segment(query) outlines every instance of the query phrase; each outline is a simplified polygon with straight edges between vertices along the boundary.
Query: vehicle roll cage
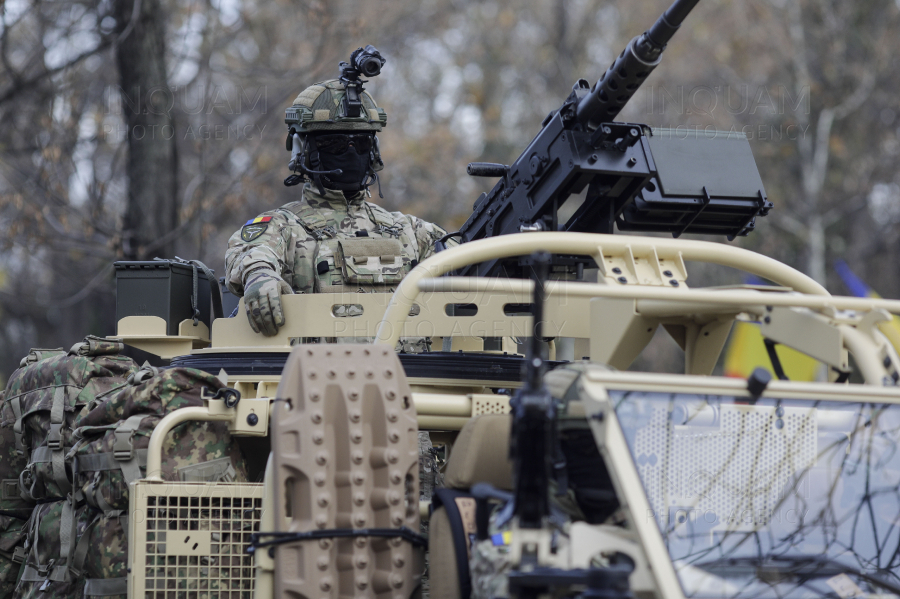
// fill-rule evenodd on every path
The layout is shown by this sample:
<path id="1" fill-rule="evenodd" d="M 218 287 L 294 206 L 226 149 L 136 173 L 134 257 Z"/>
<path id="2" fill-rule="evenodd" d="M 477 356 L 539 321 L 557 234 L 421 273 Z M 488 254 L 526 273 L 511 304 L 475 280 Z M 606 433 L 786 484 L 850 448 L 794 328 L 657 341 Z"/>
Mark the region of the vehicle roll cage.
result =
<path id="1" fill-rule="evenodd" d="M 837 373 L 848 371 L 847 350 L 854 355 L 867 384 L 894 385 L 899 377 L 895 366 L 900 362 L 894 347 L 900 345 L 900 333 L 893 325 L 893 314 L 900 314 L 900 301 L 834 296 L 812 278 L 778 261 L 738 247 L 707 241 L 580 233 L 530 232 L 475 241 L 438 253 L 413 269 L 396 289 L 377 328 L 375 342 L 393 346 L 400 340 L 407 318 L 420 293 L 514 293 L 526 296 L 532 292 L 531 280 L 441 276 L 466 266 L 489 260 L 526 255 L 538 249 L 558 254 L 587 255 L 594 259 L 599 268 L 598 283 L 559 281 L 547 285 L 548 299 L 561 295 L 570 298 L 588 298 L 598 306 L 591 309 L 591 318 L 604 318 L 604 307 L 616 306 L 640 326 L 663 324 L 672 333 L 673 319 L 689 315 L 696 326 L 684 325 L 683 340 L 672 334 L 688 354 L 685 371 L 690 374 L 710 374 L 735 318 L 760 321 L 765 337 L 799 350 L 830 365 Z M 697 261 L 732 267 L 769 280 L 783 287 L 768 291 L 746 288 L 689 289 L 683 284 L 687 274 L 684 261 Z M 649 339 L 641 343 L 627 337 L 604 342 L 615 349 L 605 353 L 591 349 L 591 359 L 626 369 Z M 621 335 L 633 335 L 637 327 L 617 327 Z M 701 334 L 707 346 L 697 351 Z M 712 344 L 706 341 L 712 335 Z"/>

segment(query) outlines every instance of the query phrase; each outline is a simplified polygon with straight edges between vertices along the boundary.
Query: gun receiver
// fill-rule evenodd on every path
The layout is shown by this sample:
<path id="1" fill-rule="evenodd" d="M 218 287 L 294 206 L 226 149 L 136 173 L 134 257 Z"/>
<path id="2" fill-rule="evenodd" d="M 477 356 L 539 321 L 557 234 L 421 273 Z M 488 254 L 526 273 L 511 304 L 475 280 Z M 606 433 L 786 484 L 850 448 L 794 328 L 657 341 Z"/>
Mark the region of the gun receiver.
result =
<path id="1" fill-rule="evenodd" d="M 765 216 L 770 208 L 747 138 L 741 133 L 732 132 L 650 128 L 645 125 L 612 121 L 660 61 L 663 49 L 698 0 L 676 0 L 651 28 L 633 39 L 593 88 L 581 78 L 560 108 L 547 116 L 539 133 L 513 164 L 472 163 L 468 168 L 469 175 L 501 177 L 493 189 L 476 200 L 472 214 L 460 230 L 463 242 L 510 233 L 541 230 L 612 233 L 615 224 L 619 230 L 671 232 L 676 238 L 684 233 L 727 235 L 729 239 L 749 233 L 755 227 L 755 216 Z M 494 260 L 465 268 L 457 274 L 495 276 L 502 270 L 510 276 L 522 277 L 526 269 L 518 262 Z M 584 199 L 565 222 L 560 222 L 559 209 L 569 200 L 577 203 L 586 188 Z M 563 264 L 575 271 L 590 259 L 555 257 L 555 265 Z"/>

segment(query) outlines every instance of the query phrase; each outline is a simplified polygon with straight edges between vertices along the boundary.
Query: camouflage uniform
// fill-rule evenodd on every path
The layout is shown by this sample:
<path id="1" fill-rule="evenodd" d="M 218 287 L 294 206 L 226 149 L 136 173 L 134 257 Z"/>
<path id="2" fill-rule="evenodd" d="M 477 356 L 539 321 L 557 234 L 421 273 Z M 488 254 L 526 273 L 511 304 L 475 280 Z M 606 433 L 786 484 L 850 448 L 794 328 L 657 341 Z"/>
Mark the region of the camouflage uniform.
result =
<path id="1" fill-rule="evenodd" d="M 343 192 L 326 189 L 323 196 L 310 182 L 304 186 L 302 199 L 266 213 L 251 221 L 230 238 L 226 255 L 226 279 L 229 290 L 239 296 L 244 294 L 244 288 L 253 284 L 256 276 L 271 277 L 273 272 L 295 293 L 341 293 L 392 292 L 410 270 L 433 253 L 434 243 L 447 233 L 444 229 L 416 217 L 388 211 L 364 199 L 362 191 L 347 199 Z M 404 351 L 428 351 L 428 339 L 404 339 L 400 349 Z M 354 316 L 352 303 L 341 307 L 349 313 L 334 316 Z M 369 340 L 353 338 L 343 340 L 365 342 Z M 366 232 L 364 237 L 357 236 L 358 231 Z M 267 303 L 259 307 L 265 311 Z"/>
<path id="2" fill-rule="evenodd" d="M 249 223 L 230 238 L 226 255 L 226 278 L 229 289 L 237 295 L 243 295 L 245 282 L 249 274 L 258 269 L 273 270 L 290 286 L 294 293 L 341 292 L 392 292 L 395 286 L 412 267 L 432 254 L 434 242 L 447 233 L 444 229 L 416 217 L 386 210 L 365 200 L 362 192 L 348 200 L 341 191 L 327 190 L 323 196 L 308 182 L 304 187 L 302 200 L 262 214 L 260 218 L 271 217 L 267 222 Z M 353 260 L 345 260 L 346 246 L 341 245 L 341 240 L 367 240 L 397 240 L 400 244 L 400 255 L 393 261 L 382 260 L 361 262 L 356 255 Z M 366 231 L 367 237 L 356 237 L 357 231 Z"/>

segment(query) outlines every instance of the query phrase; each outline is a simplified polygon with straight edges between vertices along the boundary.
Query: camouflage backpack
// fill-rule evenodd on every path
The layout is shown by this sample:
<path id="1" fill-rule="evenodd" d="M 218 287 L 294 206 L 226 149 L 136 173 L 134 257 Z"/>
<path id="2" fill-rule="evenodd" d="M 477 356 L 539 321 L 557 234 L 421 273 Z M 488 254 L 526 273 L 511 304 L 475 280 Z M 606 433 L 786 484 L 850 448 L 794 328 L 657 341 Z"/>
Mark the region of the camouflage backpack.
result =
<path id="1" fill-rule="evenodd" d="M 28 460 L 26 455 L 17 450 L 16 435 L 11 426 L 0 428 L 0 512 L 0 597 L 10 597 L 17 582 L 21 568 L 26 556 L 25 543 L 28 522 L 35 504 L 33 500 L 19 493 L 19 477 L 26 469 Z M 12 391 L 21 390 L 25 369 L 34 369 L 34 365 L 46 359 L 65 355 L 63 348 L 49 349 L 35 348 L 20 362 L 20 369 L 11 378 L 8 386 Z M 0 395 L 0 413 L 4 409 L 7 394 L 5 390 Z"/>
<path id="2" fill-rule="evenodd" d="M 18 599 L 75 599 L 83 596 L 82 565 L 91 549 L 86 531 L 95 517 L 87 506 L 76 506 L 70 498 L 59 501 L 41 503 L 34 510 L 28 525 L 27 557 L 14 596 Z"/>
<path id="3" fill-rule="evenodd" d="M 19 492 L 22 498 L 33 501 L 43 501 L 63 498 L 72 490 L 70 473 L 65 462 L 65 456 L 73 444 L 72 433 L 75 421 L 84 406 L 124 385 L 126 377 L 137 369 L 130 358 L 118 354 L 124 347 L 122 343 L 89 336 L 81 343 L 77 344 L 66 354 L 54 354 L 25 365 L 12 375 L 6 389 L 6 398 L 2 406 L 2 426 L 12 428 L 16 453 L 28 461 L 19 478 Z"/>
<path id="4" fill-rule="evenodd" d="M 0 597 L 9 597 L 16 584 L 21 564 L 25 556 L 24 542 L 26 534 L 26 525 L 35 504 L 21 498 L 18 491 L 18 476 L 26 464 L 25 458 L 16 452 L 14 435 L 11 429 L 1 428 L 0 433 L 0 443 L 3 447 L 0 451 Z M 6 391 L 0 393 L 0 404 L 1 406 Z"/>
<path id="5" fill-rule="evenodd" d="M 0 511 L 21 516 L 27 521 L 35 502 L 21 496 L 18 487 L 20 474 L 24 471 L 27 464 L 26 456 L 17 451 L 16 436 L 11 427 L 2 427 L 0 431 L 0 490 Z M 62 348 L 52 350 L 44 349 L 32 349 L 29 353 L 20 363 L 20 369 L 15 372 L 10 379 L 8 387 L 12 387 L 22 369 L 48 358 L 66 354 Z M 5 390 L 0 395 L 0 413 L 2 413 L 7 394 Z"/>
<path id="6" fill-rule="evenodd" d="M 96 515 L 87 533 L 92 537 L 88 544 L 98 549 L 89 554 L 85 563 L 85 596 L 125 596 L 127 577 L 127 516 L 129 504 L 129 483 L 145 475 L 149 440 L 154 428 L 165 415 L 179 408 L 202 405 L 201 393 L 204 387 L 214 392 L 224 386 L 218 379 L 202 371 L 185 368 L 157 369 L 145 366 L 133 376 L 124 388 L 91 405 L 92 409 L 79 420 L 80 427 L 75 433 L 76 443 L 68 458 L 73 466 L 76 494 L 84 499 Z M 226 423 L 218 422 L 187 422 L 176 427 L 166 438 L 162 452 L 163 478 L 167 480 L 211 482 L 222 481 L 246 481 L 248 477 L 246 465 L 238 444 L 233 442 Z"/>
<path id="7" fill-rule="evenodd" d="M 146 468 L 147 448 L 153 430 L 163 417 L 178 408 L 202 406 L 201 391 L 206 388 L 213 392 L 224 386 L 217 378 L 202 371 L 188 368 L 173 368 L 159 371 L 145 367 L 134 376 L 131 383 L 96 406 L 79 420 L 80 427 L 76 433 L 77 442 L 70 454 L 74 464 L 76 486 L 90 505 L 105 512 L 128 509 L 128 483 L 143 476 Z M 189 422 L 176 426 L 163 443 L 162 476 L 165 480 L 202 482 L 247 480 L 247 469 L 239 446 L 232 441 L 227 424 L 214 422 Z"/>

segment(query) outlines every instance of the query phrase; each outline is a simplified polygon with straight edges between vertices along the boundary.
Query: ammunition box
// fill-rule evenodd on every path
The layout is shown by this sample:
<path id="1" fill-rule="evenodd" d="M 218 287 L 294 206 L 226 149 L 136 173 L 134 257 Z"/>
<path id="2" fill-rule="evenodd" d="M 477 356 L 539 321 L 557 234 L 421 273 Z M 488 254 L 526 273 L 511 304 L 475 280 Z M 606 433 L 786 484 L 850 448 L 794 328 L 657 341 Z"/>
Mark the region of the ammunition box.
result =
<path id="1" fill-rule="evenodd" d="M 194 270 L 191 265 L 172 261 L 123 261 L 115 263 L 117 297 L 116 302 L 116 321 L 128 316 L 158 316 L 167 322 L 167 335 L 178 335 L 178 325 L 184 320 L 193 318 L 192 302 Z M 197 296 L 196 305 L 199 311 L 198 319 L 211 328 L 211 307 L 210 284 L 203 270 L 198 268 L 196 272 L 197 278 Z"/>

